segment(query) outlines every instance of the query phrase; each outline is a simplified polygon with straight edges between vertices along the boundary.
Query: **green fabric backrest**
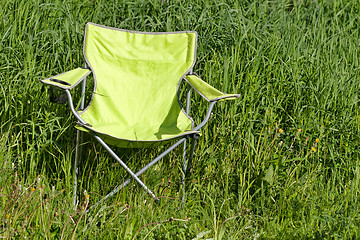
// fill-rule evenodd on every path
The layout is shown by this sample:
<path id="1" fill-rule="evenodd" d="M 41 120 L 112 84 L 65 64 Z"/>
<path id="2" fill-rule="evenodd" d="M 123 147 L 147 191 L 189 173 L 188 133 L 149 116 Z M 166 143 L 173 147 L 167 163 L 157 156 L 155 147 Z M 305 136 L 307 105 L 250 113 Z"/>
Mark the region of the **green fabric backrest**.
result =
<path id="1" fill-rule="evenodd" d="M 138 32 L 115 29 L 94 24 L 89 22 L 86 27 L 84 50 L 85 58 L 92 70 L 95 78 L 95 92 L 90 106 L 88 110 L 92 112 L 91 116 L 87 116 L 89 122 L 113 122 L 113 117 L 119 119 L 126 125 L 138 128 L 145 124 L 154 125 L 160 124 L 165 128 L 176 122 L 181 125 L 188 125 L 192 123 L 184 114 L 180 114 L 180 109 L 177 98 L 177 89 L 179 80 L 191 69 L 195 61 L 197 33 L 193 32 L 151 33 Z M 181 128 L 189 128 L 189 126 L 182 126 Z"/>

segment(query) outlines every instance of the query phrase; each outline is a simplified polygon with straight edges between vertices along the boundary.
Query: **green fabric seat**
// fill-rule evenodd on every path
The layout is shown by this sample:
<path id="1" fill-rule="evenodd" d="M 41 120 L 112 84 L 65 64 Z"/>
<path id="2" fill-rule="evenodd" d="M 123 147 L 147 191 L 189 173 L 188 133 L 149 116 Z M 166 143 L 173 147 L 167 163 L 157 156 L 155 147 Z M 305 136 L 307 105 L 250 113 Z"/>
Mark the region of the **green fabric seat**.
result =
<path id="1" fill-rule="evenodd" d="M 177 87 L 180 80 L 191 68 L 195 59 L 195 48 L 196 32 L 186 32 L 170 34 L 144 34 L 99 27 L 91 24 L 87 27 L 86 42 L 84 52 L 95 77 L 96 85 L 91 105 L 80 114 L 82 119 L 89 124 L 78 128 L 85 130 L 91 130 L 100 134 L 107 143 L 121 147 L 139 147 L 153 145 L 154 141 L 162 141 L 193 133 L 192 129 L 193 123 L 180 107 L 177 100 Z M 115 38 L 118 41 L 110 41 Z"/>

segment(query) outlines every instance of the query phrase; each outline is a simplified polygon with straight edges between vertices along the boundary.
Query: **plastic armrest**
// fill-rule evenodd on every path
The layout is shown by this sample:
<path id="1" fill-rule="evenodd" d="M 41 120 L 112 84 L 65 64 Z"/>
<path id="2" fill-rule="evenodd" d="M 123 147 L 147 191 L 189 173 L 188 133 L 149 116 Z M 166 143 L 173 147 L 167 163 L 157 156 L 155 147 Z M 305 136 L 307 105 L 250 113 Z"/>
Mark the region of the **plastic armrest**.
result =
<path id="1" fill-rule="evenodd" d="M 91 72 L 89 69 L 80 67 L 75 69 L 74 69 L 60 74 L 43 80 L 39 80 L 43 83 L 58 87 L 64 89 L 71 89 L 78 85 L 83 79 L 88 76 Z"/>
<path id="2" fill-rule="evenodd" d="M 198 93 L 208 101 L 210 102 L 228 100 L 232 100 L 236 99 L 240 97 L 240 94 L 227 94 L 220 91 L 216 89 L 202 80 L 198 75 L 192 74 L 193 75 L 189 75 L 185 76 L 185 79 L 191 87 L 195 89 Z"/>

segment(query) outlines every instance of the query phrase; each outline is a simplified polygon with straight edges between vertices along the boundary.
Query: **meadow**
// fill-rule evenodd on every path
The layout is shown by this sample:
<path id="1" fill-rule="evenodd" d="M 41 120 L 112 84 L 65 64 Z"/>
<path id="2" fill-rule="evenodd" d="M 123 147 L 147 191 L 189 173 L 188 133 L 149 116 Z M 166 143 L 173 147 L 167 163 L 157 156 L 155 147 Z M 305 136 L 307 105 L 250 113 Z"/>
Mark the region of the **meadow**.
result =
<path id="1" fill-rule="evenodd" d="M 360 120 L 359 98 L 360 58 L 360 6 L 357 1 L 332 0 L 264 1 L 231 0 L 227 1 L 205 0 L 184 1 L 162 0 L 109 1 L 93 0 L 0 0 L 0 238 L 31 239 L 270 239 L 360 239 L 360 150 L 359 146 Z M 82 149 L 83 162 L 80 171 L 80 202 L 77 210 L 72 209 L 72 164 L 75 146 L 75 118 L 71 115 L 68 105 L 49 103 L 49 91 L 38 80 L 84 65 L 82 46 L 85 25 L 87 21 L 124 29 L 143 31 L 173 31 L 194 30 L 199 33 L 195 70 L 205 81 L 224 92 L 242 94 L 239 100 L 218 104 L 197 145 L 191 174 L 187 179 L 186 203 L 181 207 L 181 148 L 168 155 L 141 178 L 161 199 L 159 205 L 137 184 L 132 184 L 86 215 L 85 209 L 106 194 L 127 175 L 102 147 L 85 134 Z M 116 149 L 132 168 L 138 169 L 165 148 L 140 150 Z M 208 103 L 192 92 L 191 114 L 197 123 L 203 119 Z M 90 80 L 87 93 L 92 93 Z"/>

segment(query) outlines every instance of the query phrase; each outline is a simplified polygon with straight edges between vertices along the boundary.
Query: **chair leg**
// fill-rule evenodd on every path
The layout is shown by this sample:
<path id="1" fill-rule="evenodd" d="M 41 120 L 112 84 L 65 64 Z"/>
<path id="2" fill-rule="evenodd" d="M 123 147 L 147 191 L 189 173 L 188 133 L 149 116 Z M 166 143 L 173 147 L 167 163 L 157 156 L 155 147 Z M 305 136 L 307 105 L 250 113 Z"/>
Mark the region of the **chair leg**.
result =
<path id="1" fill-rule="evenodd" d="M 183 158 L 182 175 L 182 188 L 183 192 L 182 197 L 181 206 L 183 206 L 185 199 L 185 182 L 186 168 L 187 170 L 186 163 L 186 154 L 187 140 L 185 139 L 184 143 L 183 154 Z"/>
<path id="2" fill-rule="evenodd" d="M 189 154 L 189 158 L 186 165 L 186 141 L 184 144 L 184 152 L 183 156 L 184 160 L 183 169 L 182 183 L 183 187 L 183 194 L 181 204 L 183 206 L 185 201 L 186 195 L 186 187 L 185 180 L 188 175 L 189 175 L 191 166 L 192 164 L 193 155 L 196 142 L 197 138 L 198 140 L 198 136 L 196 133 L 193 137 L 193 138 Z"/>
<path id="3" fill-rule="evenodd" d="M 73 182 L 74 180 L 73 188 L 74 192 L 73 201 L 73 209 L 76 210 L 77 204 L 77 182 L 78 170 L 78 166 L 79 166 L 81 161 L 80 150 L 80 143 L 82 135 L 82 134 L 78 129 L 77 132 L 76 141 L 75 154 L 73 170 Z"/>
<path id="4" fill-rule="evenodd" d="M 190 170 L 192 163 L 193 156 L 196 143 L 197 138 L 198 140 L 199 135 L 195 134 L 193 138 L 193 140 L 190 151 L 190 154 L 188 162 L 186 171 L 185 178 L 190 174 Z"/>

